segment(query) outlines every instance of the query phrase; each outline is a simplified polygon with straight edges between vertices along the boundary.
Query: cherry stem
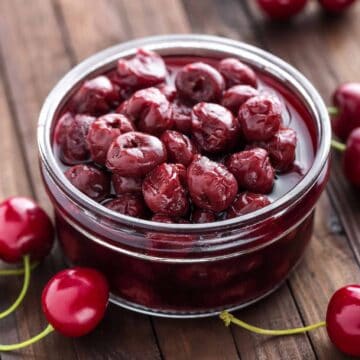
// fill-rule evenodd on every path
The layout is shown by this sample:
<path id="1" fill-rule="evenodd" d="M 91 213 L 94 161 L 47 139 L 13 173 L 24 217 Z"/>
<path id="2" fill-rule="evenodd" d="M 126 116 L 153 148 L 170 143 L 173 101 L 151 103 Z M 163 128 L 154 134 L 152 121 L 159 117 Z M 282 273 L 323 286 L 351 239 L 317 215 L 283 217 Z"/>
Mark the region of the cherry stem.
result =
<path id="1" fill-rule="evenodd" d="M 290 329 L 280 330 L 272 330 L 260 328 L 249 324 L 241 320 L 236 318 L 231 314 L 226 311 L 222 311 L 219 316 L 224 322 L 227 327 L 232 323 L 233 323 L 251 332 L 264 335 L 275 336 L 281 336 L 288 335 L 301 334 L 313 330 L 326 326 L 326 322 L 324 321 L 311 325 L 303 327 Z"/>
<path id="2" fill-rule="evenodd" d="M 55 330 L 54 329 L 49 323 L 47 326 L 42 332 L 35 336 L 25 341 L 16 344 L 4 345 L 0 345 L 0 351 L 12 351 L 20 349 L 26 347 L 35 343 L 42 339 Z"/>
<path id="3" fill-rule="evenodd" d="M 346 146 L 345 144 L 333 139 L 331 141 L 331 146 L 335 149 L 341 152 L 345 151 L 346 150 Z"/>
<path id="4" fill-rule="evenodd" d="M 328 112 L 330 116 L 337 116 L 339 113 L 339 109 L 336 107 L 328 107 L 327 110 L 328 108 Z"/>
<path id="5" fill-rule="evenodd" d="M 17 309 L 22 302 L 26 294 L 29 287 L 30 281 L 30 276 L 31 272 L 30 265 L 30 257 L 31 256 L 27 255 L 23 257 L 24 267 L 24 279 L 22 288 L 20 293 L 14 303 L 6 310 L 0 313 L 0 319 L 4 318 L 10 314 Z"/>
<path id="6" fill-rule="evenodd" d="M 25 269 L 23 268 L 18 268 L 16 269 L 1 269 L 0 272 L 0 276 L 14 276 L 23 275 L 25 271 Z M 31 271 L 35 269 L 39 264 L 39 262 L 35 262 L 30 265 L 30 269 Z"/>

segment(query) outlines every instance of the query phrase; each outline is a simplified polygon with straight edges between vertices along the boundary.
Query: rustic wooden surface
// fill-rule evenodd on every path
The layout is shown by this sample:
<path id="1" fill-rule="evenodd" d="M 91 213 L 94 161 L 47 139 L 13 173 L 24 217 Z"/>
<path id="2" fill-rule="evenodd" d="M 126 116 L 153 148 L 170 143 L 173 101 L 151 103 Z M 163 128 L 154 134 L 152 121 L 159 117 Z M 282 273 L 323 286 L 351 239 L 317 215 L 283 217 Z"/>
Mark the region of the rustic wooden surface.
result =
<path id="1" fill-rule="evenodd" d="M 225 36 L 255 44 L 280 56 L 301 70 L 316 86 L 327 101 L 334 88 L 341 81 L 360 80 L 360 3 L 339 19 L 331 19 L 324 16 L 318 10 L 316 2 L 312 1 L 306 12 L 287 25 L 274 24 L 264 19 L 255 7 L 252 0 L 33 0 L 0 0 L 0 198 L 18 194 L 33 196 L 50 211 L 50 206 L 40 179 L 37 162 L 36 135 L 37 116 L 45 96 L 60 77 L 75 64 L 96 51 L 129 39 L 153 34 L 184 33 L 194 32 Z M 32 347 L 13 353 L 1 353 L 1 359 L 33 358 L 38 359 L 292 359 L 346 359 L 329 342 L 324 329 L 305 335 L 271 339 L 247 333 L 235 327 L 228 329 L 216 318 L 196 320 L 171 320 L 148 317 L 110 306 L 105 319 L 95 332 L 81 339 L 73 340 L 54 334 Z M 302 264 L 281 289 L 265 300 L 236 314 L 241 318 L 257 325 L 272 328 L 285 328 L 312 323 L 324 319 L 327 302 L 333 291 L 344 284 L 360 281 L 360 203 L 358 194 L 347 184 L 342 175 L 339 156 L 335 155 L 332 167 L 331 180 L 318 205 L 315 231 L 311 245 Z M 31 290 L 24 303 L 16 314 L 0 322 L 0 343 L 13 343 L 37 334 L 46 324 L 40 308 L 40 296 L 42 287 L 55 271 L 63 266 L 59 253 L 55 250 L 53 255 L 33 273 Z M 22 280 L 0 278 L 0 308 L 5 308 L 18 293 Z"/>

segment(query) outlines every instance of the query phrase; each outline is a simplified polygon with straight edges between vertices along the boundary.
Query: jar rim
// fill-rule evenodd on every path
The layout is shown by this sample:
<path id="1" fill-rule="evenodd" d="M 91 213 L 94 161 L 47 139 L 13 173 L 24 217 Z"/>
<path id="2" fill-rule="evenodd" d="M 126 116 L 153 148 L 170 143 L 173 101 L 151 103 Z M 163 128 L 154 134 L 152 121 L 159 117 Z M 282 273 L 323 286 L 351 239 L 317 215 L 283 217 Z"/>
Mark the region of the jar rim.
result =
<path id="1" fill-rule="evenodd" d="M 69 200 L 82 208 L 114 221 L 146 230 L 194 233 L 232 228 L 259 222 L 281 211 L 292 202 L 306 193 L 312 186 L 320 175 L 326 164 L 330 150 L 331 134 L 330 121 L 326 106 L 318 92 L 306 77 L 289 64 L 272 54 L 256 47 L 241 42 L 220 37 L 197 34 L 187 35 L 167 35 L 147 37 L 130 41 L 108 48 L 89 57 L 70 70 L 55 86 L 46 99 L 40 112 L 37 135 L 38 145 L 42 164 Z M 264 72 L 281 81 L 296 92 L 316 122 L 317 140 L 315 156 L 311 168 L 297 184 L 285 194 L 264 208 L 230 219 L 201 224 L 178 224 L 160 223 L 120 214 L 105 207 L 88 197 L 72 185 L 66 177 L 60 167 L 53 151 L 51 140 L 53 122 L 59 110 L 69 97 L 73 89 L 88 76 L 100 73 L 107 67 L 115 63 L 118 58 L 132 56 L 139 47 L 155 51 L 163 55 L 202 55 L 222 57 L 235 56 L 259 68 Z"/>

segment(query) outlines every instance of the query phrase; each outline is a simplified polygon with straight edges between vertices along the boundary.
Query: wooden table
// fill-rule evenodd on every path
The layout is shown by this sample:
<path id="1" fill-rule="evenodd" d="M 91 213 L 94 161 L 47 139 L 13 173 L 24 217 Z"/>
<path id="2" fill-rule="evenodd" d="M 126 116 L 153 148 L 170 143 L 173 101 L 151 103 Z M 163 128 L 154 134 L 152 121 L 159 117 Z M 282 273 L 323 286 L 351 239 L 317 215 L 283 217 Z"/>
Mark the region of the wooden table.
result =
<path id="1" fill-rule="evenodd" d="M 291 23 L 283 26 L 266 21 L 258 12 L 252 0 L 95 0 L 0 0 L 0 198 L 21 193 L 34 197 L 50 211 L 50 206 L 40 179 L 37 162 L 36 127 L 39 110 L 46 95 L 61 76 L 82 59 L 99 50 L 126 40 L 152 34 L 181 33 L 193 32 L 220 35 L 249 42 L 277 54 L 301 70 L 315 85 L 326 100 L 340 81 L 360 80 L 360 3 L 340 19 L 327 19 L 318 11 L 316 2 L 312 1 L 306 12 Z M 34 346 L 15 353 L 1 354 L 2 359 L 32 358 L 38 359 L 267 359 L 345 359 L 330 343 L 324 329 L 306 335 L 278 338 L 269 338 L 253 335 L 234 327 L 226 328 L 218 318 L 195 320 L 172 320 L 148 317 L 110 306 L 104 321 L 91 335 L 73 341 L 55 333 Z M 317 207 L 316 227 L 311 245 L 302 264 L 281 289 L 265 300 L 237 314 L 240 318 L 263 327 L 284 328 L 313 323 L 324 319 L 327 303 L 334 290 L 343 285 L 360 281 L 360 204 L 358 193 L 347 184 L 342 174 L 340 159 L 335 154 L 332 166 L 331 180 Z M 0 321 L 0 343 L 12 343 L 35 336 L 46 324 L 40 308 L 40 296 L 43 286 L 55 271 L 63 266 L 59 252 L 55 253 L 33 273 L 31 290 L 21 308 L 12 316 Z M 0 279 L 0 308 L 5 308 L 18 292 L 23 279 Z"/>

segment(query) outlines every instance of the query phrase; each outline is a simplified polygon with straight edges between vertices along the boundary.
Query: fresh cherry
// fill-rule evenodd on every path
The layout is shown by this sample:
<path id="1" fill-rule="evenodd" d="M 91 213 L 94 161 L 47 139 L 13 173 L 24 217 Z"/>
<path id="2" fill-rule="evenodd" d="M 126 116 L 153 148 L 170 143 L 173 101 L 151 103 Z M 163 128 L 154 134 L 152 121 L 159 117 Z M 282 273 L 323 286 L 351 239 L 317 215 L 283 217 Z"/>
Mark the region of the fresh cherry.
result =
<path id="1" fill-rule="evenodd" d="M 194 209 L 191 215 L 191 219 L 193 223 L 207 223 L 216 221 L 217 218 L 215 213 L 213 211 L 212 211 L 198 208 Z"/>
<path id="2" fill-rule="evenodd" d="M 270 204 L 270 201 L 265 195 L 247 192 L 245 192 L 238 195 L 237 196 L 231 206 L 227 209 L 226 214 L 226 218 L 233 218 L 245 214 L 255 211 L 264 207 Z"/>
<path id="3" fill-rule="evenodd" d="M 109 209 L 125 215 L 140 218 L 146 218 L 148 211 L 144 202 L 143 196 L 139 193 L 126 193 L 118 195 L 115 199 L 106 202 L 104 205 Z"/>
<path id="4" fill-rule="evenodd" d="M 117 87 L 105 76 L 99 76 L 95 78 L 84 82 L 72 99 L 71 106 L 76 113 L 83 113 L 93 115 L 101 115 L 109 111 L 111 106 L 117 102 L 120 98 L 119 91 Z"/>
<path id="5" fill-rule="evenodd" d="M 24 197 L 11 197 L 0 204 L 0 259 L 7 262 L 12 263 L 20 262 L 25 255 L 30 255 L 32 260 L 42 260 L 50 251 L 54 241 L 54 230 L 50 219 L 41 207 L 33 201 Z"/>
<path id="6" fill-rule="evenodd" d="M 192 133 L 197 143 L 204 151 L 214 153 L 221 152 L 234 146 L 239 137 L 239 127 L 237 119 L 233 116 L 231 112 L 222 106 L 217 104 L 201 102 L 195 105 L 192 112 Z"/>
<path id="7" fill-rule="evenodd" d="M 75 267 L 77 268 L 63 270 L 50 279 L 43 291 L 42 296 L 42 308 L 45 315 L 50 324 L 58 331 L 62 334 L 69 337 L 77 337 L 85 335 L 94 329 L 103 318 L 107 306 L 109 295 L 109 288 L 106 280 L 103 275 L 94 269 Z"/>
<path id="8" fill-rule="evenodd" d="M 285 20 L 296 15 L 302 11 L 306 4 L 308 0 L 257 0 L 259 7 L 271 18 L 278 20 Z"/>
<path id="9" fill-rule="evenodd" d="M 258 90 L 248 85 L 235 85 L 224 92 L 221 104 L 232 112 L 236 116 L 237 116 L 240 106 L 249 99 L 254 96 L 258 95 Z"/>
<path id="10" fill-rule="evenodd" d="M 185 99 L 194 102 L 206 102 L 215 101 L 220 99 L 225 86 L 223 77 L 221 75 L 216 69 L 209 65 L 201 62 L 187 64 L 177 73 L 175 81 L 176 88 L 180 96 Z"/>
<path id="11" fill-rule="evenodd" d="M 246 150 L 233 154 L 226 160 L 226 165 L 229 170 L 235 177 L 238 183 L 240 189 L 243 189 L 258 193 L 266 193 L 270 192 L 273 186 L 275 173 L 270 163 L 267 151 L 261 148 L 253 148 L 255 149 Z"/>
<path id="12" fill-rule="evenodd" d="M 338 87 L 333 95 L 333 103 L 337 110 L 337 113 L 334 117 L 332 123 L 333 129 L 336 135 L 341 139 L 345 141 L 352 130 L 357 127 L 360 127 L 360 83 L 345 83 Z"/>
<path id="13" fill-rule="evenodd" d="M 139 49 L 134 57 L 127 59 L 119 59 L 117 64 L 118 80 L 119 84 L 136 89 L 154 86 L 164 81 L 167 74 L 166 66 L 161 56 L 151 51 L 143 49 Z"/>
<path id="14" fill-rule="evenodd" d="M 240 108 L 238 116 L 239 121 L 242 132 L 246 140 L 251 141 L 255 141 L 268 140 L 276 134 L 280 127 L 282 120 L 282 106 L 278 99 L 273 96 L 267 94 L 263 94 L 251 98 L 244 103 Z"/>
<path id="15" fill-rule="evenodd" d="M 140 90 L 134 93 L 128 101 L 126 108 L 126 112 L 135 122 L 138 130 L 151 134 L 160 135 L 164 130 L 172 128 L 173 122 L 169 114 L 170 108 L 169 110 L 170 105 L 166 97 L 160 91 L 160 90 L 154 87 Z"/>
<path id="16" fill-rule="evenodd" d="M 179 132 L 171 130 L 167 130 L 161 135 L 160 139 L 164 144 L 166 148 L 169 162 L 178 163 L 182 164 L 186 166 L 191 162 L 194 156 L 198 151 L 196 147 L 192 141 L 185 135 Z"/>
<path id="17" fill-rule="evenodd" d="M 78 189 L 89 197 L 96 201 L 100 201 L 104 199 L 109 195 L 110 191 L 110 177 L 103 171 L 92 166 L 81 164 L 72 167 L 68 169 L 65 173 L 66 176 L 73 185 Z"/>
<path id="18" fill-rule="evenodd" d="M 344 173 L 349 182 L 355 186 L 360 187 L 360 127 L 353 130 L 348 137 L 346 144 L 346 146 L 343 157 L 343 165 Z"/>
<path id="19" fill-rule="evenodd" d="M 108 151 L 106 165 L 108 169 L 122 176 L 140 177 L 145 175 L 158 165 L 166 161 L 167 156 L 165 146 L 157 137 L 139 132 L 128 132 L 116 138 L 111 145 Z"/>
<path id="20" fill-rule="evenodd" d="M 345 10 L 351 6 L 355 1 L 356 0 L 318 0 L 322 7 L 328 12 L 333 13 L 331 14 L 336 14 Z"/>
<path id="21" fill-rule="evenodd" d="M 113 140 L 119 135 L 131 131 L 135 131 L 133 126 L 127 117 L 121 114 L 108 114 L 100 117 L 91 123 L 87 136 L 87 143 L 91 156 L 92 160 L 100 164 L 105 165 L 107 152 Z"/>
<path id="22" fill-rule="evenodd" d="M 326 321 L 326 326 L 328 334 L 332 342 L 339 350 L 348 355 L 357 357 L 360 356 L 360 285 L 348 285 L 336 291 L 331 298 L 327 308 Z"/>
<path id="23" fill-rule="evenodd" d="M 227 58 L 220 61 L 219 66 L 219 70 L 221 74 L 222 74 L 226 81 L 227 88 L 231 87 L 235 85 L 248 85 L 255 88 L 257 87 L 257 78 L 255 72 L 247 65 L 243 63 L 239 60 L 235 58 Z"/>
<path id="24" fill-rule="evenodd" d="M 143 196 L 148 207 L 155 213 L 159 213 L 173 217 L 179 217 L 184 216 L 187 212 L 189 207 L 189 203 L 187 195 L 187 191 L 185 187 L 186 169 L 183 164 L 166 164 L 164 163 L 153 169 L 145 178 L 142 185 Z"/>
<path id="25" fill-rule="evenodd" d="M 114 173 L 112 176 L 112 181 L 114 188 L 115 192 L 117 195 L 127 193 L 132 193 L 141 192 L 142 190 L 142 178 L 138 177 L 130 177 L 122 176 L 118 174 Z"/>
<path id="26" fill-rule="evenodd" d="M 60 152 L 60 156 L 63 162 L 70 165 L 88 161 L 90 157 L 90 153 L 86 139 L 90 126 L 95 119 L 94 117 L 85 115 L 76 115 L 74 118 L 71 113 L 66 113 L 60 118 L 55 131 L 55 141 L 59 144 Z"/>
<path id="27" fill-rule="evenodd" d="M 187 173 L 187 182 L 191 198 L 196 205 L 200 208 L 217 212 L 223 211 L 233 202 L 238 190 L 238 185 L 236 180 L 232 173 L 227 170 L 225 166 L 211 160 L 204 156 L 196 155 L 193 161 L 188 168 Z"/>

